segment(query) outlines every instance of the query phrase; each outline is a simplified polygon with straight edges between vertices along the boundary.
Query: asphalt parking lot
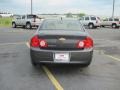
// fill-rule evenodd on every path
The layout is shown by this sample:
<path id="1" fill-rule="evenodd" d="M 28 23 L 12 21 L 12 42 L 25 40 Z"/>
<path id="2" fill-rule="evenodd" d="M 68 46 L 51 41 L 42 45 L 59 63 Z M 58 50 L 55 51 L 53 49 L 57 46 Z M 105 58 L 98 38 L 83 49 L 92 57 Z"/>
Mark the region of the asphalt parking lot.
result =
<path id="1" fill-rule="evenodd" d="M 3 27 L 4 28 L 0 28 L 0 90 L 120 90 L 120 29 L 105 28 L 91 29 L 87 31 L 92 35 L 92 36 L 94 40 L 95 46 L 92 64 L 88 67 L 87 68 L 83 68 L 77 65 L 49 65 L 45 65 L 39 66 L 37 69 L 33 68 L 30 62 L 29 47 L 28 43 L 30 38 L 33 34 L 35 31 L 35 29 L 29 30 L 24 29 L 20 28 L 15 29 L 11 28 L 7 28 Z"/>

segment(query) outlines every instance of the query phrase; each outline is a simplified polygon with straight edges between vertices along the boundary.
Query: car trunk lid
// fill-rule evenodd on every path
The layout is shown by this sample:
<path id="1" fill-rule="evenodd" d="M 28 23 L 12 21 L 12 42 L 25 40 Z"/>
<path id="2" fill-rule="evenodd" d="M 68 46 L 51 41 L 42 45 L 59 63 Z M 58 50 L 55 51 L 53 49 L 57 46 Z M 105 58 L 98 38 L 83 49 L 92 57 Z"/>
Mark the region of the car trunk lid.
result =
<path id="1" fill-rule="evenodd" d="M 42 31 L 43 30 L 39 31 L 39 36 L 38 34 L 39 39 L 45 39 L 48 45 L 48 47 L 43 49 L 52 50 L 77 50 L 76 45 L 79 39 L 80 40 L 84 40 L 86 38 L 87 34 L 84 32 L 76 30 L 77 31 L 70 31 L 72 30 L 69 31 L 65 30 L 67 31 L 59 30 L 44 30 Z"/>

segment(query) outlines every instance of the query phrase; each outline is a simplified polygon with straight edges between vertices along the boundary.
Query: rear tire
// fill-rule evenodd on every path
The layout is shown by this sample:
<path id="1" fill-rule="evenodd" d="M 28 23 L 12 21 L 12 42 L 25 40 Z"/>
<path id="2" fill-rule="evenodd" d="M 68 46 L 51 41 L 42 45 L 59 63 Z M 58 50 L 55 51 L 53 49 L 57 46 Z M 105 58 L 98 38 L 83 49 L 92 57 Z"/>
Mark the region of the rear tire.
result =
<path id="1" fill-rule="evenodd" d="M 12 24 L 12 28 L 16 28 L 16 23 L 14 21 Z"/>
<path id="2" fill-rule="evenodd" d="M 94 28 L 94 24 L 91 23 L 88 25 L 89 29 L 93 29 Z"/>
<path id="3" fill-rule="evenodd" d="M 26 23 L 26 29 L 31 29 L 31 24 L 30 23 Z"/>
<path id="4" fill-rule="evenodd" d="M 112 28 L 117 28 L 117 25 L 116 24 L 112 24 Z"/>

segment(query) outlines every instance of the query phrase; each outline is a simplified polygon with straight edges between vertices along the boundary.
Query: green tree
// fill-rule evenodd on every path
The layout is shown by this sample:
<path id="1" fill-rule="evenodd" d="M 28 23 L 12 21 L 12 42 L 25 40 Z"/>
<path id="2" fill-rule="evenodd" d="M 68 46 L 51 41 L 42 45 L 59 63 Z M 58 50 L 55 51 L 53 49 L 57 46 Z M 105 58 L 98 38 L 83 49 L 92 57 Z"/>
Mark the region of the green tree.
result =
<path id="1" fill-rule="evenodd" d="M 87 15 L 84 13 L 80 13 L 76 15 L 79 17 L 81 17 Z"/>

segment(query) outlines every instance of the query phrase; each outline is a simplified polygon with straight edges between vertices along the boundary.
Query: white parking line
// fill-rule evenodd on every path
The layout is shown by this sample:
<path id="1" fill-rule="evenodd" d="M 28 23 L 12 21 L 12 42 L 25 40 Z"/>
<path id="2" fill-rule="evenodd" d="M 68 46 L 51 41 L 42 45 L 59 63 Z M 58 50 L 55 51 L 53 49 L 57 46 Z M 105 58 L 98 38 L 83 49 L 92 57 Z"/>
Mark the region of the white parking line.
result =
<path id="1" fill-rule="evenodd" d="M 103 50 L 95 50 L 93 51 L 99 52 L 104 55 L 108 57 L 114 59 L 112 60 L 120 61 L 120 58 L 117 58 L 111 55 L 105 54 Z"/>
<path id="2" fill-rule="evenodd" d="M 94 39 L 94 41 L 106 41 L 110 43 L 119 43 L 120 44 L 118 41 L 109 40 L 103 39 Z"/>
<path id="3" fill-rule="evenodd" d="M 24 44 L 26 42 L 17 42 L 13 43 L 0 43 L 0 45 L 13 45 Z"/>
<path id="4" fill-rule="evenodd" d="M 110 55 L 105 55 L 108 57 L 113 59 L 117 61 L 120 61 L 120 59 Z"/>

